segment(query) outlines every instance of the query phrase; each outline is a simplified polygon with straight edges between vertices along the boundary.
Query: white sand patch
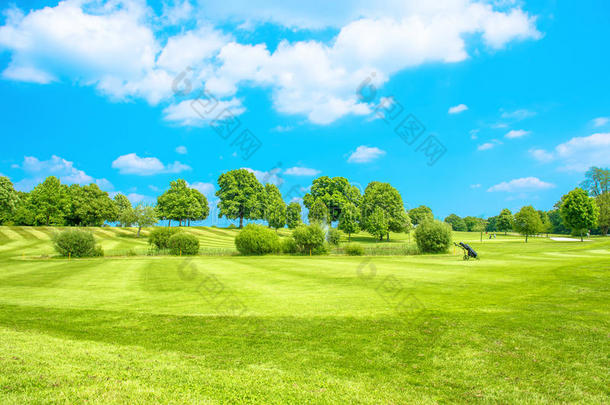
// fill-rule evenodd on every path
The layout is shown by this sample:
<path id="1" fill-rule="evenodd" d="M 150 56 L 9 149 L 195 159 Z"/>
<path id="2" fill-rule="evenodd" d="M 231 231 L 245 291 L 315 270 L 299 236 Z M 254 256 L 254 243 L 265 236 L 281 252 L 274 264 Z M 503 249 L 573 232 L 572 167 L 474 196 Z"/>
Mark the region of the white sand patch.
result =
<path id="1" fill-rule="evenodd" d="M 563 237 L 551 237 L 550 239 L 555 241 L 574 242 L 580 242 L 580 239 L 571 238 Z M 592 241 L 586 239 L 583 241 L 587 242 Z"/>

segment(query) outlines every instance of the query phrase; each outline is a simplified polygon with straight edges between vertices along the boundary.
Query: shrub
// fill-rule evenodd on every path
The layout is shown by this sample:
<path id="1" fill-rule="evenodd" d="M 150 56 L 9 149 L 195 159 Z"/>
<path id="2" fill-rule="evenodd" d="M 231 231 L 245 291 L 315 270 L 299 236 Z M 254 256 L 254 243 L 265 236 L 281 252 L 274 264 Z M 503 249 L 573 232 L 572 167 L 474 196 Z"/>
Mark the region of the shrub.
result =
<path id="1" fill-rule="evenodd" d="M 299 225 L 293 232 L 293 237 L 299 252 L 307 254 L 323 254 L 328 251 L 328 247 L 325 243 L 325 232 L 319 224 L 316 223 L 308 225 Z"/>
<path id="2" fill-rule="evenodd" d="M 243 228 L 235 238 L 235 244 L 238 251 L 244 255 L 261 255 L 273 253 L 279 253 L 281 249 L 279 236 L 272 230 L 264 226 L 255 224 L 249 224 Z"/>
<path id="3" fill-rule="evenodd" d="M 447 252 L 451 243 L 451 226 L 446 223 L 434 220 L 426 220 L 418 225 L 415 231 L 415 237 L 419 250 L 424 253 L 442 253 Z"/>
<path id="4" fill-rule="evenodd" d="M 281 251 L 286 254 L 294 254 L 298 252 L 298 249 L 295 240 L 292 238 L 286 238 L 281 240 Z"/>
<path id="5" fill-rule="evenodd" d="M 199 250 L 199 240 L 193 235 L 182 232 L 178 232 L 180 233 L 176 233 L 169 238 L 168 245 L 171 254 L 176 255 L 194 255 L 198 254 Z"/>
<path id="6" fill-rule="evenodd" d="M 229 229 L 238 229 L 238 227 L 234 224 L 228 224 L 230 225 L 226 228 Z"/>
<path id="7" fill-rule="evenodd" d="M 154 245 L 158 249 L 169 249 L 169 241 L 172 236 L 179 232 L 179 230 L 175 228 L 167 227 L 157 227 L 152 230 L 149 234 L 149 244 Z"/>
<path id="8" fill-rule="evenodd" d="M 330 244 L 335 246 L 339 245 L 339 244 L 341 237 L 341 233 L 338 229 L 332 228 L 331 227 L 328 231 L 327 236 L 327 240 Z"/>
<path id="9" fill-rule="evenodd" d="M 352 244 L 345 245 L 345 252 L 347 255 L 354 256 L 360 256 L 364 255 L 364 249 L 362 245 L 355 243 L 350 243 Z"/>
<path id="10" fill-rule="evenodd" d="M 70 257 L 84 257 L 103 256 L 103 251 L 100 246 L 96 248 L 95 240 L 91 232 L 79 229 L 69 229 L 59 233 L 54 236 L 54 246 L 57 252 L 63 256 Z"/>

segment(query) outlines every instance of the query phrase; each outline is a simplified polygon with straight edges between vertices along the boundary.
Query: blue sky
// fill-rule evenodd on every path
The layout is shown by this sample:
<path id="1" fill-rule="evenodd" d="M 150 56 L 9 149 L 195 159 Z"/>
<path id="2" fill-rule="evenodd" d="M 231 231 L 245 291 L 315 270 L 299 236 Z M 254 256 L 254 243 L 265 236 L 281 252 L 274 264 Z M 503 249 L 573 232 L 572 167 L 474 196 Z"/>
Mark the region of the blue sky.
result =
<path id="1" fill-rule="evenodd" d="M 610 5 L 604 1 L 564 2 L 443 0 L 429 6 L 406 0 L 315 2 L 249 2 L 102 0 L 17 1 L 3 7 L 0 31 L 0 130 L 3 142 L 0 173 L 10 177 L 19 190 L 29 190 L 46 175 L 58 175 L 64 183 L 98 183 L 105 191 L 126 193 L 134 202 L 155 200 L 173 178 L 183 178 L 212 198 L 219 173 L 241 167 L 252 169 L 262 181 L 277 182 L 287 200 L 299 198 L 317 175 L 344 176 L 363 188 L 371 181 L 389 182 L 400 191 L 408 209 L 426 203 L 441 219 L 452 212 L 462 215 L 494 215 L 506 207 L 514 210 L 528 204 L 546 210 L 582 180 L 585 169 L 592 165 L 610 165 L 610 56 L 607 41 L 610 36 Z M 394 130 L 410 113 L 426 130 L 409 145 Z M 241 124 L 226 140 L 218 134 L 218 115 L 237 118 Z M 260 146 L 247 160 L 239 142 L 254 136 Z M 440 154 L 424 155 L 426 142 L 438 142 Z"/>

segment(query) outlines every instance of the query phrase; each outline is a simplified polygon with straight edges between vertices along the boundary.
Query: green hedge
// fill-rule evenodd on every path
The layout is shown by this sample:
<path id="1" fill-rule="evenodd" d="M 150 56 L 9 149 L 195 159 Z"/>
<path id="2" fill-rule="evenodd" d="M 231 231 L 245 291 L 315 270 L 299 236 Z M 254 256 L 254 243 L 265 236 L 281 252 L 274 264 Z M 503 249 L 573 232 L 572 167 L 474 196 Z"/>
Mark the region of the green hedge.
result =
<path id="1" fill-rule="evenodd" d="M 79 229 L 68 229 L 56 234 L 53 239 L 54 247 L 59 254 L 66 257 L 90 257 L 103 256 L 104 254 L 103 250 L 100 246 L 96 246 L 95 240 L 91 232 Z"/>
<path id="2" fill-rule="evenodd" d="M 169 249 L 169 241 L 171 237 L 179 232 L 179 229 L 168 227 L 157 227 L 152 230 L 149 234 L 149 244 L 154 245 L 158 249 Z"/>
<path id="3" fill-rule="evenodd" d="M 178 232 L 171 236 L 168 241 L 168 247 L 171 254 L 176 255 L 194 255 L 198 254 L 199 250 L 199 240 L 193 235 L 182 232 Z"/>
<path id="4" fill-rule="evenodd" d="M 418 225 L 415 231 L 415 236 L 417 245 L 420 251 L 424 253 L 444 253 L 448 251 L 452 238 L 451 226 L 447 223 L 434 220 L 432 221 L 428 220 Z"/>
<path id="5" fill-rule="evenodd" d="M 281 250 L 281 245 L 279 237 L 276 232 L 264 226 L 255 224 L 249 224 L 243 228 L 235 238 L 235 244 L 238 251 L 243 255 L 262 255 L 275 253 L 279 253 Z"/>

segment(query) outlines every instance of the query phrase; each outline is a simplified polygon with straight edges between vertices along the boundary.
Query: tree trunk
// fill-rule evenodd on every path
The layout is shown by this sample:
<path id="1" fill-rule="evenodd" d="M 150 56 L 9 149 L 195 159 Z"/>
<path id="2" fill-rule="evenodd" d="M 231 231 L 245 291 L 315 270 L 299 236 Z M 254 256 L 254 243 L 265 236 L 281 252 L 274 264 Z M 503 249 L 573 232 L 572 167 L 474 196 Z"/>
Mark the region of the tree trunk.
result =
<path id="1" fill-rule="evenodd" d="M 583 239 L 583 233 L 581 230 L 581 236 L 580 234 L 581 238 L 581 242 L 585 241 Z"/>
<path id="2" fill-rule="evenodd" d="M 526 234 L 525 244 L 526 242 L 527 244 L 528 239 L 528 235 Z"/>
<path id="3" fill-rule="evenodd" d="M 242 229 L 243 227 L 243 215 L 240 216 L 240 221 L 239 228 Z"/>
<path id="4" fill-rule="evenodd" d="M 389 231 L 387 234 L 386 240 L 389 242 L 390 238 L 389 237 Z"/>
<path id="5" fill-rule="evenodd" d="M 138 228 L 137 236 L 139 239 L 140 235 L 140 232 L 142 227 L 140 225 Z"/>
<path id="6" fill-rule="evenodd" d="M 169 221 L 168 224 L 169 227 L 171 227 L 171 219 L 167 220 Z"/>
<path id="7" fill-rule="evenodd" d="M 351 243 L 351 233 L 348 233 L 348 243 Z"/>

